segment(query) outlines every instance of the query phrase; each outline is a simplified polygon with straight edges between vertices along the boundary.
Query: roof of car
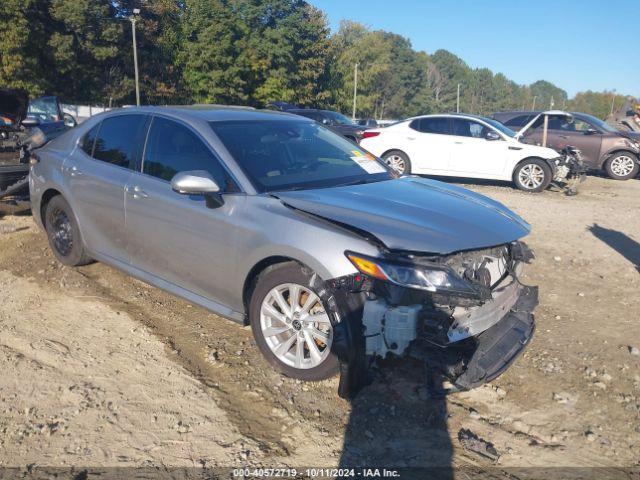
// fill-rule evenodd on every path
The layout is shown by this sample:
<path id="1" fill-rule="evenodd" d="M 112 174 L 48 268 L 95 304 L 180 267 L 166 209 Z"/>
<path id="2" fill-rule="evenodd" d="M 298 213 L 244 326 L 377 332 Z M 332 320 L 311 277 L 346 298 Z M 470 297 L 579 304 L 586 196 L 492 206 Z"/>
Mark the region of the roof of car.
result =
<path id="1" fill-rule="evenodd" d="M 135 112 L 165 114 L 184 119 L 195 119 L 208 122 L 223 121 L 246 120 L 262 120 L 292 118 L 301 118 L 284 112 L 269 110 L 259 110 L 251 107 L 239 106 L 209 105 L 199 104 L 197 105 L 179 106 L 161 106 L 127 107 L 118 111 L 125 112 Z"/>
<path id="2" fill-rule="evenodd" d="M 421 115 L 413 117 L 406 119 L 409 121 L 422 118 L 437 117 L 465 118 L 474 119 L 483 121 L 490 120 L 490 117 L 487 117 L 473 114 L 459 113 L 443 113 L 439 114 L 435 114 Z"/>

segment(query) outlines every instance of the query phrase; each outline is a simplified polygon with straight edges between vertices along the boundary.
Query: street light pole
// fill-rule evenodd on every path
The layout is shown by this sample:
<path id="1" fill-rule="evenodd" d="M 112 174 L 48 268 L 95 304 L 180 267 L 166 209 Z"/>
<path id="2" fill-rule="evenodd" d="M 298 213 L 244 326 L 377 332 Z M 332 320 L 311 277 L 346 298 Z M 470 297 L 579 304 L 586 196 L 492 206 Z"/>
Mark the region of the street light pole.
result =
<path id="1" fill-rule="evenodd" d="M 136 30 L 136 19 L 135 15 L 140 13 L 140 9 L 133 9 L 133 14 L 130 19 L 132 26 L 132 36 L 133 46 L 134 66 L 135 80 L 136 100 L 136 105 L 140 107 L 140 96 L 139 81 L 138 62 L 137 53 Z"/>
<path id="2" fill-rule="evenodd" d="M 456 113 L 459 113 L 460 111 L 460 85 L 458 82 L 457 87 L 457 92 L 456 109 Z"/>
<path id="3" fill-rule="evenodd" d="M 535 111 L 535 107 L 537 95 L 534 95 L 532 105 L 532 111 Z"/>
<path id="4" fill-rule="evenodd" d="M 355 122 L 356 114 L 357 91 L 358 75 L 358 64 L 356 61 L 354 71 L 354 88 L 353 107 L 352 118 Z"/>

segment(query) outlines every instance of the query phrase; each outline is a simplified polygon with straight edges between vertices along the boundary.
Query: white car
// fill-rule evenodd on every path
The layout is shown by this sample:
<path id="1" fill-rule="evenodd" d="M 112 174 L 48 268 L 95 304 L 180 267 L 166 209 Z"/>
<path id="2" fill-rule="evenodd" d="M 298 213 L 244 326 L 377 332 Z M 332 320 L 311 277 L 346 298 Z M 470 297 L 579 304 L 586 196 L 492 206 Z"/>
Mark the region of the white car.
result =
<path id="1" fill-rule="evenodd" d="M 442 114 L 414 117 L 384 128 L 366 130 L 360 143 L 363 148 L 383 159 L 398 172 L 405 174 L 419 174 L 512 181 L 520 189 L 531 192 L 539 192 L 546 189 L 555 176 L 560 154 L 553 149 L 521 143 L 515 138 L 516 133 L 495 120 L 483 117 L 463 114 Z"/>

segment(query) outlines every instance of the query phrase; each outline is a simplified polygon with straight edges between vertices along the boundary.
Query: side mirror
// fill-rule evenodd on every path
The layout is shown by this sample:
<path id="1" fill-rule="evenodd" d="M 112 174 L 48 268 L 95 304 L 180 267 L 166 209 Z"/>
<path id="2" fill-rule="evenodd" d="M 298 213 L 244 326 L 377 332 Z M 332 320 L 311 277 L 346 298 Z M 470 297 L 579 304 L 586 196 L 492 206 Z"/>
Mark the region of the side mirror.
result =
<path id="1" fill-rule="evenodd" d="M 591 128 L 589 128 L 585 131 L 585 135 L 592 135 L 600 133 L 595 129 Z"/>
<path id="2" fill-rule="evenodd" d="M 69 128 L 73 128 L 73 127 L 77 126 L 77 122 L 73 116 L 67 113 L 64 113 L 63 116 L 64 125 Z"/>
<path id="3" fill-rule="evenodd" d="M 171 179 L 171 188 L 178 193 L 186 195 L 204 195 L 206 200 L 207 207 L 212 208 L 217 208 L 223 205 L 224 202 L 220 193 L 220 188 L 209 172 L 202 170 L 180 172 Z"/>
<path id="4" fill-rule="evenodd" d="M 323 118 L 321 121 L 322 124 L 325 125 L 331 125 L 331 121 L 327 118 Z"/>
<path id="5" fill-rule="evenodd" d="M 489 141 L 493 141 L 500 140 L 501 138 L 499 134 L 493 131 L 489 130 L 485 135 L 485 139 Z"/>
<path id="6" fill-rule="evenodd" d="M 21 122 L 24 127 L 30 128 L 38 126 L 41 123 L 39 118 L 30 116 L 31 117 L 27 117 Z"/>

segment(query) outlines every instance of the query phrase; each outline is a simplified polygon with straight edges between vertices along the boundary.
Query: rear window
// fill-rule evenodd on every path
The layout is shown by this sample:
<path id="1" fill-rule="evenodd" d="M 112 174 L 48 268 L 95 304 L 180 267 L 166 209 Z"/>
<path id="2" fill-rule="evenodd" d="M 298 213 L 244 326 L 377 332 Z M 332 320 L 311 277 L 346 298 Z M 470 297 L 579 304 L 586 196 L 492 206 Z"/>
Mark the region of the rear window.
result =
<path id="1" fill-rule="evenodd" d="M 528 122 L 532 120 L 535 115 L 521 115 L 513 118 L 505 122 L 503 122 L 505 126 L 510 127 L 524 127 Z"/>
<path id="2" fill-rule="evenodd" d="M 82 137 L 81 144 L 82 149 L 87 155 L 92 156 L 93 154 L 93 149 L 100 124 L 98 124 L 90 130 Z"/>
<path id="3" fill-rule="evenodd" d="M 136 153 L 139 146 L 140 138 L 140 134 L 145 126 L 146 116 L 142 115 L 121 115 L 105 119 L 100 125 L 93 149 L 93 158 L 125 168 L 134 168 L 134 162 Z"/>
<path id="4" fill-rule="evenodd" d="M 424 118 L 413 120 L 410 125 L 410 129 L 411 128 L 418 131 L 423 133 L 442 134 L 450 134 L 449 127 L 449 119 L 444 117 Z"/>

